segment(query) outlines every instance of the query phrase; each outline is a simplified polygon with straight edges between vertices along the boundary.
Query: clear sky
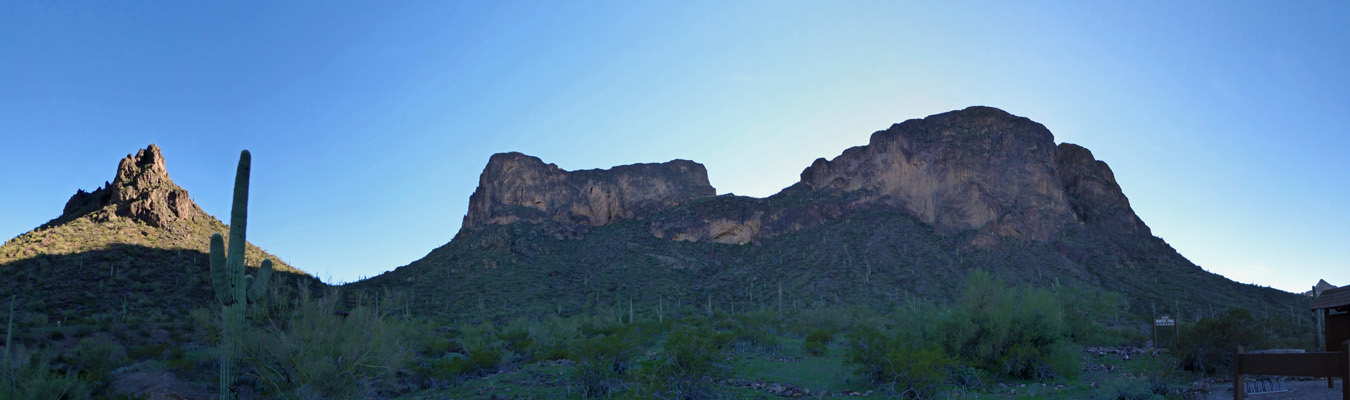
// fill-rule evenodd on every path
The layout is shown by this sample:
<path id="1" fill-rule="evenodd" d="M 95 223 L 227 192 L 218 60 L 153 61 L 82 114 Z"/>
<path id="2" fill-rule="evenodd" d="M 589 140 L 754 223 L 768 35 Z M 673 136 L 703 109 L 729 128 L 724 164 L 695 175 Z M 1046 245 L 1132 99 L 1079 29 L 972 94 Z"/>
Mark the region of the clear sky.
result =
<path id="1" fill-rule="evenodd" d="M 495 152 L 522 151 L 571 170 L 685 158 L 704 163 L 718 192 L 765 197 L 797 181 L 800 171 L 818 157 L 832 158 L 893 123 L 975 105 L 995 106 L 1045 124 L 1059 140 L 1081 144 L 1109 164 L 1140 217 L 1181 253 L 1206 269 L 1240 281 L 1303 292 L 1319 279 L 1350 285 L 1350 131 L 1350 2 L 1185 2 L 615 1 L 262 2 L 121 2 L 9 1 L 0 4 L 0 236 L 12 238 L 58 216 L 70 194 L 112 180 L 118 160 L 153 142 L 162 146 L 171 176 L 207 213 L 227 217 L 235 162 L 242 148 L 253 153 L 249 240 L 329 282 L 354 281 L 412 262 L 454 237 L 487 158 Z"/>

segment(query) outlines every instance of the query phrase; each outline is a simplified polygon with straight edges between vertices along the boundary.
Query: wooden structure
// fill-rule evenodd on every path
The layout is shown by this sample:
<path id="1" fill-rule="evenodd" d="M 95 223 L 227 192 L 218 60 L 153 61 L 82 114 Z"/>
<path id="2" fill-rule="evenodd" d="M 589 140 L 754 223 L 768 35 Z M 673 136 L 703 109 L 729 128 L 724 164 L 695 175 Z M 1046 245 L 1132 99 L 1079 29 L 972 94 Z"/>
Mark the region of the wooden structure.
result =
<path id="1" fill-rule="evenodd" d="M 1350 400 L 1350 386 L 1346 386 L 1344 382 L 1350 382 L 1350 344 L 1350 340 L 1342 344 L 1342 352 L 1290 353 L 1244 353 L 1242 346 L 1237 347 L 1234 359 L 1234 400 L 1241 400 L 1245 398 L 1244 375 L 1266 375 L 1289 376 L 1322 377 L 1328 378 L 1329 386 L 1334 387 L 1334 378 L 1342 378 L 1342 399 Z"/>
<path id="2" fill-rule="evenodd" d="M 1338 349 L 1341 343 L 1350 339 L 1350 286 L 1323 290 L 1313 301 L 1311 309 L 1319 314 L 1325 325 L 1324 341 L 1326 350 Z"/>
<path id="3" fill-rule="evenodd" d="M 1325 321 L 1324 345 L 1327 352 L 1299 353 L 1264 353 L 1246 354 L 1241 346 L 1237 348 L 1234 359 L 1234 399 L 1240 400 L 1245 397 L 1243 375 L 1266 375 L 1320 377 L 1328 378 L 1328 386 L 1334 389 L 1334 380 L 1339 377 L 1342 381 L 1342 399 L 1350 400 L 1350 356 L 1350 286 L 1339 288 L 1320 290 L 1314 289 L 1315 298 L 1310 308 Z M 1332 348 L 1340 351 L 1331 352 Z"/>

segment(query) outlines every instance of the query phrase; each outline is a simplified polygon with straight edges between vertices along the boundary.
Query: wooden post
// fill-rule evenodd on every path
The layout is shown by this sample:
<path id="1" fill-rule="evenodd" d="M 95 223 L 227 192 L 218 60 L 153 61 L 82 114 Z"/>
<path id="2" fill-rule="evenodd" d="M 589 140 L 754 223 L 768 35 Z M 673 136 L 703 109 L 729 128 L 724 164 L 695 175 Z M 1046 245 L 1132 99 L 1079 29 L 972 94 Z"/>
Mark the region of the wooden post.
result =
<path id="1" fill-rule="evenodd" d="M 1342 343 L 1342 378 L 1342 399 L 1350 400 L 1350 385 L 1346 385 L 1350 382 L 1350 339 Z"/>
<path id="2" fill-rule="evenodd" d="M 1152 328 L 1153 339 L 1152 348 L 1157 349 L 1158 348 L 1157 333 L 1157 327 L 1156 318 L 1157 320 L 1156 304 L 1151 305 L 1151 316 L 1149 322 Z"/>
<path id="3" fill-rule="evenodd" d="M 1236 349 L 1234 358 L 1233 369 L 1234 374 L 1233 385 L 1234 400 L 1243 400 L 1245 397 L 1245 388 L 1243 383 L 1243 379 L 1241 357 L 1244 351 L 1243 347 L 1239 345 Z"/>
<path id="4" fill-rule="evenodd" d="M 1153 341 L 1152 346 L 1155 349 L 1159 348 L 1157 338 L 1157 332 L 1156 313 L 1149 322 L 1152 328 L 1153 337 Z"/>

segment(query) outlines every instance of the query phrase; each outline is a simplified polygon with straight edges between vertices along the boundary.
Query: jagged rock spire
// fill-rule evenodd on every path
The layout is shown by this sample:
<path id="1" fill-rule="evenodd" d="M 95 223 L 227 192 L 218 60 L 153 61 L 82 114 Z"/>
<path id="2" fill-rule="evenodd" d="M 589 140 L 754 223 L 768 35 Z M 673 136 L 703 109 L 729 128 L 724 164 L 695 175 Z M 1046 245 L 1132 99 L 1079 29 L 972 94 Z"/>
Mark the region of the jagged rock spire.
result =
<path id="1" fill-rule="evenodd" d="M 129 217 L 156 227 L 164 227 L 177 220 L 194 218 L 202 213 L 191 200 L 187 191 L 174 184 L 167 172 L 165 160 L 159 147 L 153 143 L 146 148 L 124 158 L 120 162 L 113 181 L 92 192 L 79 191 L 66 203 L 62 218 L 72 218 L 91 213 L 98 213 L 99 219 L 109 219 L 119 217 Z"/>

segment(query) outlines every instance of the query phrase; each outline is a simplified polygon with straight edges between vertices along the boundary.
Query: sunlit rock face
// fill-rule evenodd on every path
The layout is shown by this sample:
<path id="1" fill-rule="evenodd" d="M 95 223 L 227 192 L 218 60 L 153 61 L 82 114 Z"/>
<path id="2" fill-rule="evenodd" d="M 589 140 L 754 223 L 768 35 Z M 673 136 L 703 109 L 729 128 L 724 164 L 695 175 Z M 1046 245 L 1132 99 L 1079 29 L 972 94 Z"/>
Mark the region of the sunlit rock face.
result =
<path id="1" fill-rule="evenodd" d="M 492 224 L 505 224 L 519 221 L 536 224 L 547 222 L 570 233 L 590 227 L 607 225 L 620 220 L 642 218 L 693 199 L 715 195 L 716 191 L 709 183 L 705 166 L 691 161 L 678 160 L 657 164 L 633 164 L 602 170 L 565 171 L 553 164 L 546 164 L 538 158 L 514 152 L 493 155 L 480 177 L 479 186 L 470 199 L 469 209 L 461 229 L 469 230 Z"/>
<path id="2" fill-rule="evenodd" d="M 201 211 L 191 200 L 186 190 L 176 185 L 168 175 L 165 160 L 158 145 L 151 144 L 146 148 L 124 158 L 120 161 L 114 180 L 90 193 L 80 190 L 69 199 L 63 210 L 63 215 L 72 217 L 88 213 L 97 213 L 96 217 L 103 220 L 121 217 L 129 217 L 155 227 L 164 227 L 181 219 L 191 219 L 200 215 Z"/>
<path id="3" fill-rule="evenodd" d="M 873 134 L 868 145 L 848 149 L 833 160 L 818 159 L 801 174 L 803 184 L 820 191 L 861 192 L 865 194 L 855 201 L 857 207 L 895 207 L 903 209 L 925 223 L 932 225 L 940 235 L 975 229 L 988 234 L 1047 241 L 1056 235 L 1062 225 L 1075 220 L 1056 168 L 1057 149 L 1052 134 L 1041 124 L 990 107 L 972 107 L 966 109 L 908 121 Z"/>

